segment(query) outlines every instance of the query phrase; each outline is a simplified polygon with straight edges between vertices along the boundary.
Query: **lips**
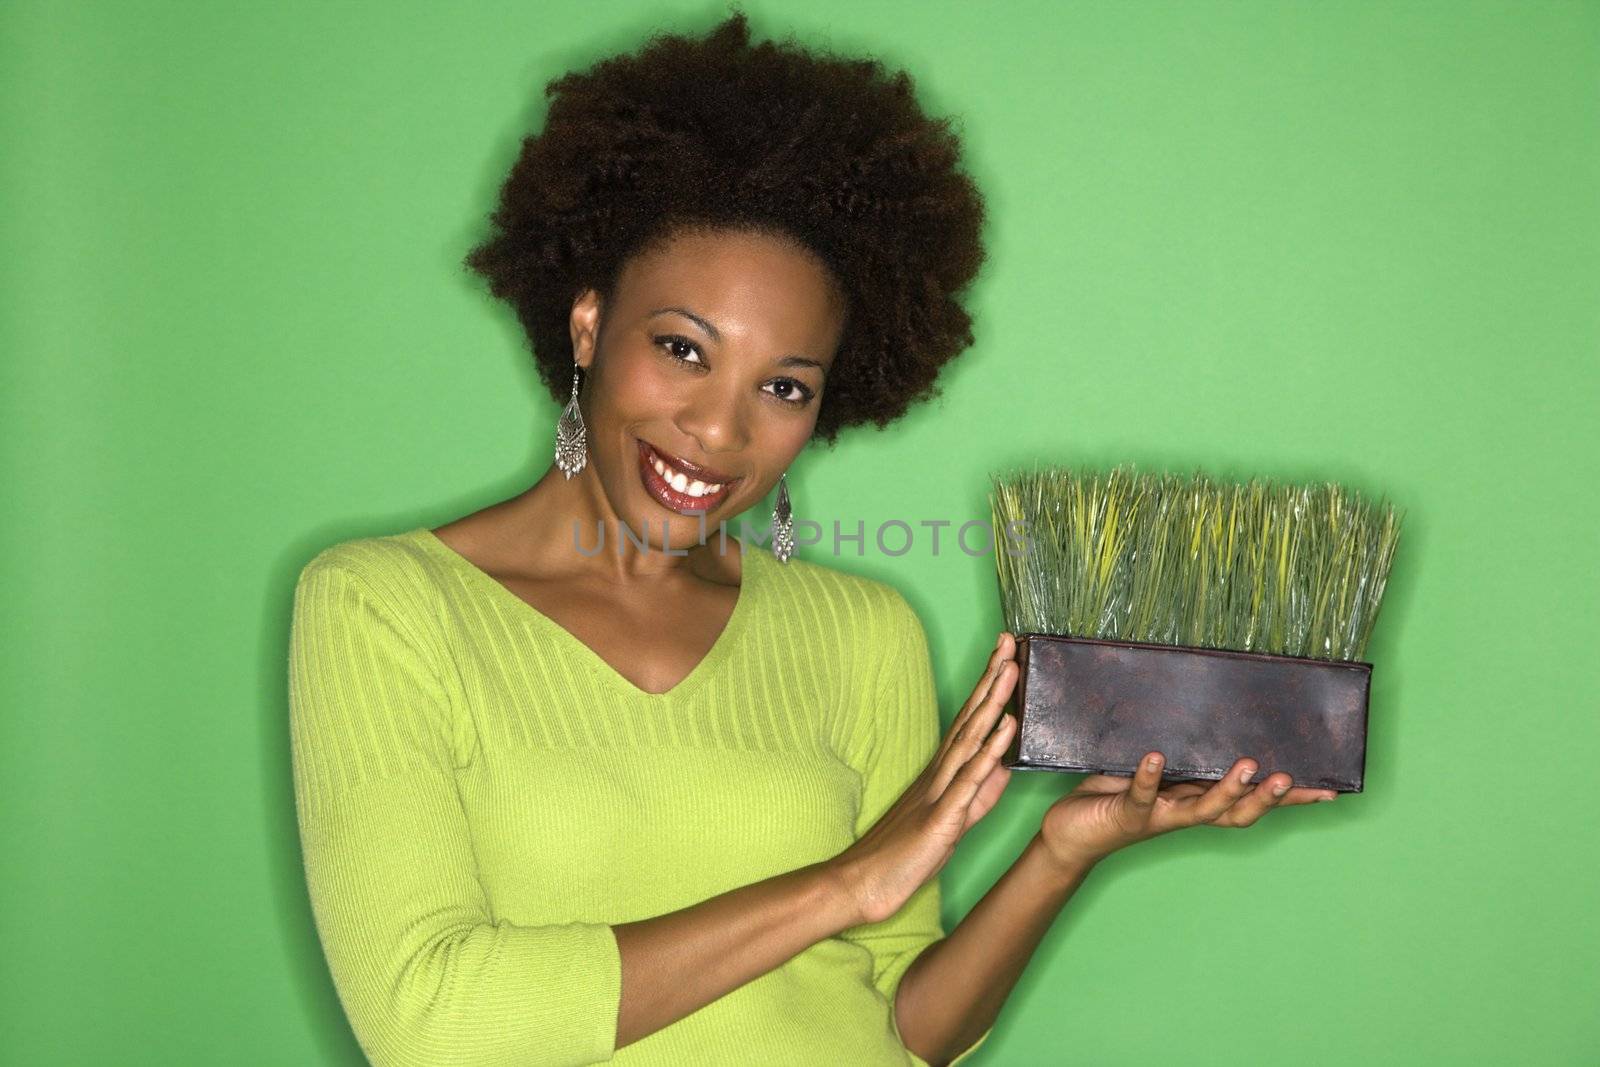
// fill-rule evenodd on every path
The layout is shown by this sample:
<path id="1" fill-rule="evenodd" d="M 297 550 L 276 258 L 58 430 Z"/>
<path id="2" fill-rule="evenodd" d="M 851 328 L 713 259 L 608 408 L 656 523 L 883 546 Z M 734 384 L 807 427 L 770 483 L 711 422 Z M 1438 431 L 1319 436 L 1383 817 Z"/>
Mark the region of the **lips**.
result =
<path id="1" fill-rule="evenodd" d="M 676 512 L 704 512 L 713 509 L 726 499 L 740 478 L 698 466 L 683 460 L 660 453 L 643 440 L 638 440 L 640 475 L 646 491 L 662 505 Z M 681 473 L 685 479 L 685 490 L 678 489 L 655 469 L 656 460 L 668 467 L 668 474 Z M 686 491 L 696 480 L 704 484 L 721 484 L 721 488 L 714 493 L 696 496 Z"/>

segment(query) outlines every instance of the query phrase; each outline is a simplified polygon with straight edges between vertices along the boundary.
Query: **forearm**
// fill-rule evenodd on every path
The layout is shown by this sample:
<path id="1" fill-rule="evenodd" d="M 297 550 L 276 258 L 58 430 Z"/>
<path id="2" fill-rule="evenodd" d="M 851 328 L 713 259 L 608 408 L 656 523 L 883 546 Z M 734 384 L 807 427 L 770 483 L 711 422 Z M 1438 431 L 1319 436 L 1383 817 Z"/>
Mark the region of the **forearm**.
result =
<path id="1" fill-rule="evenodd" d="M 1065 865 L 1047 853 L 1036 835 L 1014 863 L 948 936 L 924 949 L 902 978 L 895 1002 L 896 1022 L 907 1047 L 934 1066 L 948 1062 L 979 1039 L 993 1024 L 1015 984 L 1060 910 L 1092 869 L 1092 864 Z"/>
<path id="2" fill-rule="evenodd" d="M 691 907 L 648 919 L 613 926 L 621 957 L 621 995 L 616 1044 L 618 1049 L 659 1030 L 777 967 L 810 946 L 851 927 L 859 921 L 831 867 L 815 864 L 718 895 Z"/>

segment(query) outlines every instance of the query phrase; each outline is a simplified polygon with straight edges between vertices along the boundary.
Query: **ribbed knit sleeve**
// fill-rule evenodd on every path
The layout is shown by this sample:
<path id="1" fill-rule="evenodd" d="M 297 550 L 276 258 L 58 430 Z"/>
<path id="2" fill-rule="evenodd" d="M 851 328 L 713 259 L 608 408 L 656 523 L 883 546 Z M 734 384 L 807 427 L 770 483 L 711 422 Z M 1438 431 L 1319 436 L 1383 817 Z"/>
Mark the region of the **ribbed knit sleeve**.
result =
<path id="1" fill-rule="evenodd" d="M 460 724 L 441 673 L 441 655 L 416 618 L 397 612 L 373 584 L 330 548 L 304 568 L 295 591 L 289 665 L 291 744 L 297 815 L 315 923 L 341 1004 L 366 1055 L 377 1066 L 588 1064 L 613 1058 L 622 962 L 611 926 L 599 923 L 520 925 L 491 917 L 455 781 Z"/>
<path id="2" fill-rule="evenodd" d="M 934 755 L 941 737 L 938 699 L 925 630 L 914 609 L 899 592 L 889 587 L 889 606 L 878 636 L 885 653 L 872 701 L 861 708 L 848 759 L 863 777 L 862 803 L 854 834 L 860 838 L 906 790 Z M 900 981 L 918 955 L 932 943 L 942 938 L 940 885 L 937 876 L 918 889 L 895 915 L 878 923 L 851 928 L 840 936 L 868 947 L 874 958 L 874 984 L 889 1003 L 897 1037 L 901 1035 L 893 1010 Z M 950 1063 L 959 1063 L 973 1053 L 989 1035 L 989 1030 Z M 921 1059 L 910 1053 L 915 1067 L 928 1067 Z"/>

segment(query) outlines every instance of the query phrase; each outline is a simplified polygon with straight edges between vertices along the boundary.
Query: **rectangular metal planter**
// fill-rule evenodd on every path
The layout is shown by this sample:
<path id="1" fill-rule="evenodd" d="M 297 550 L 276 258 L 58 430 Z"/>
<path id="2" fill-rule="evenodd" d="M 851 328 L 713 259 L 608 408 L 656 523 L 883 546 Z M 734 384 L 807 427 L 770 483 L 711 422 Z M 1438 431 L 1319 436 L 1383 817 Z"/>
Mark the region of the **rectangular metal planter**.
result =
<path id="1" fill-rule="evenodd" d="M 1288 772 L 1297 785 L 1357 794 L 1363 787 L 1371 664 L 1224 650 L 1028 633 L 1018 636 L 1016 657 L 1021 669 L 1012 698 L 1020 726 L 1001 762 L 1012 768 L 1132 775 L 1145 753 L 1159 750 L 1164 756 L 1163 779 L 1219 780 L 1238 759 L 1248 757 L 1257 762 L 1256 783 L 1275 772 Z"/>

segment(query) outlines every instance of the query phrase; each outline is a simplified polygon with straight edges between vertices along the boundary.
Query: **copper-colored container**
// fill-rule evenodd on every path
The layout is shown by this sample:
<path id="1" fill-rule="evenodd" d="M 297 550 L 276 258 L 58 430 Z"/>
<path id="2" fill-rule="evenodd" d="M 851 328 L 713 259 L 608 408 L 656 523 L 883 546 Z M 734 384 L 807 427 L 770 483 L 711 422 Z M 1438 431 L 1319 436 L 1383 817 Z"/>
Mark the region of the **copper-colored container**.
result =
<path id="1" fill-rule="evenodd" d="M 1163 779 L 1220 780 L 1238 758 L 1251 757 L 1257 764 L 1256 783 L 1275 771 L 1291 774 L 1295 785 L 1353 793 L 1363 790 L 1370 664 L 1224 650 L 1030 633 L 1018 636 L 1016 658 L 1021 669 L 1012 698 L 1019 727 L 1002 761 L 1007 767 L 1132 775 L 1145 752 L 1160 751 L 1164 757 Z"/>

